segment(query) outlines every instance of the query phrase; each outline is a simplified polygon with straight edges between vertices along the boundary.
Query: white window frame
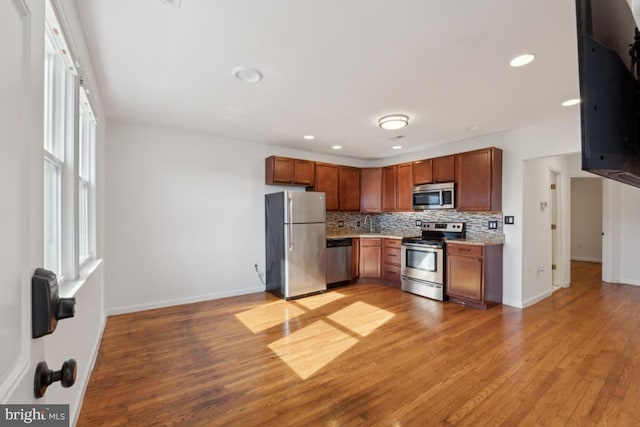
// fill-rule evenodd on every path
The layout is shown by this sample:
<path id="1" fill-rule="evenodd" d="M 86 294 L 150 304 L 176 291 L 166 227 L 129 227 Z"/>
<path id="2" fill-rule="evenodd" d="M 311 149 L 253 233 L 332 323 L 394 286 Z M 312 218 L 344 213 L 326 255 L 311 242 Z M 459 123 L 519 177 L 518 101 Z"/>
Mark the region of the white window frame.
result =
<path id="1" fill-rule="evenodd" d="M 45 56 L 45 115 L 44 156 L 45 166 L 51 166 L 59 183 L 56 188 L 58 205 L 53 207 L 45 206 L 45 261 L 47 261 L 47 245 L 52 245 L 48 238 L 53 234 L 57 234 L 59 240 L 56 244 L 58 253 L 56 265 L 44 265 L 57 275 L 59 283 L 80 278 L 80 269 L 90 260 L 95 258 L 95 144 L 97 123 L 86 92 L 81 86 L 81 78 L 77 75 L 76 64 L 51 1 L 46 0 Z M 51 234 L 47 228 L 54 211 L 57 216 L 57 231 Z M 81 207 L 81 195 L 85 198 Z M 87 156 L 80 160 L 81 153 Z M 45 203 L 49 195 L 45 193 Z M 56 56 L 52 63 L 52 55 Z M 57 63 L 53 68 L 50 64 Z M 45 187 L 45 192 L 51 190 Z"/>

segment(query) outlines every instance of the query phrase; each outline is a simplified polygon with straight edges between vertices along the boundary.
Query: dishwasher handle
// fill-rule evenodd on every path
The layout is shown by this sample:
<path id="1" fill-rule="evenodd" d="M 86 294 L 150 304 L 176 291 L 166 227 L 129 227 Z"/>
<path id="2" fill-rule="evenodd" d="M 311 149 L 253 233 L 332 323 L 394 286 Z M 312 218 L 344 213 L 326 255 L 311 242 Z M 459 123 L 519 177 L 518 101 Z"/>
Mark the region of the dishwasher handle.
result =
<path id="1" fill-rule="evenodd" d="M 327 248 L 338 247 L 345 247 L 352 246 L 352 239 L 350 238 L 340 238 L 336 239 L 327 239 L 327 242 L 326 246 Z"/>

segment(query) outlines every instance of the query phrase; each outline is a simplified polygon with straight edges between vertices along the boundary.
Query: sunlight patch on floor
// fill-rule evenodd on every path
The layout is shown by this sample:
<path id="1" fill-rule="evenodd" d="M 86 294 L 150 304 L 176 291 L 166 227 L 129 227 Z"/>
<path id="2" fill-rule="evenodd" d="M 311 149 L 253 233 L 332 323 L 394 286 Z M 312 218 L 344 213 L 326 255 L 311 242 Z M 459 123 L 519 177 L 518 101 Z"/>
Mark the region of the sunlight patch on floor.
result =
<path id="1" fill-rule="evenodd" d="M 297 300 L 294 302 L 303 306 L 310 310 L 312 310 L 340 299 L 346 296 L 337 292 L 328 292 L 326 293 L 320 294 L 312 296 Z"/>
<path id="2" fill-rule="evenodd" d="M 295 305 L 283 300 L 258 306 L 241 313 L 236 314 L 235 317 L 239 320 L 249 329 L 254 333 L 258 333 L 297 317 L 305 313 L 305 310 Z"/>
<path id="3" fill-rule="evenodd" d="M 268 347 L 284 361 L 303 380 L 308 378 L 358 342 L 357 339 L 321 320 L 319 320 L 268 345 Z"/>
<path id="4" fill-rule="evenodd" d="M 395 316 L 395 314 L 366 303 L 358 301 L 328 316 L 329 319 L 354 332 L 363 337 L 369 335 L 370 333 Z"/>

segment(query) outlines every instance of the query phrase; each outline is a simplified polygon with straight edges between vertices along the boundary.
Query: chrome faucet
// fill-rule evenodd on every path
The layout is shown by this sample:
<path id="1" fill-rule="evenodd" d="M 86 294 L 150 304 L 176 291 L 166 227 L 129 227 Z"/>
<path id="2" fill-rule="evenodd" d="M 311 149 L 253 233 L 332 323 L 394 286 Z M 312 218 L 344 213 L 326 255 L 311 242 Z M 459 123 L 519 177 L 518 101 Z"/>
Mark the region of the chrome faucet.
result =
<path id="1" fill-rule="evenodd" d="M 367 225 L 367 219 L 369 219 L 369 234 L 372 234 L 373 232 L 372 228 L 373 224 L 372 223 L 371 216 L 368 214 L 366 215 L 365 216 L 363 225 Z"/>

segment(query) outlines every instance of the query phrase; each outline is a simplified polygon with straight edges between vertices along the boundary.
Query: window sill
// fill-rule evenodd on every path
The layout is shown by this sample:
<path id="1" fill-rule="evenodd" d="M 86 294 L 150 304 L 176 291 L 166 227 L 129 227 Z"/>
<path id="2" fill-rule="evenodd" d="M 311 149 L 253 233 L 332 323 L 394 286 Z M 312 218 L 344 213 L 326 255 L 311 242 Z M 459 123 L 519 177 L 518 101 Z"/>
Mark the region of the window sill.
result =
<path id="1" fill-rule="evenodd" d="M 92 259 L 87 261 L 82 265 L 78 279 L 76 280 L 65 281 L 59 285 L 59 296 L 62 298 L 69 298 L 73 297 L 101 264 L 103 259 Z"/>

